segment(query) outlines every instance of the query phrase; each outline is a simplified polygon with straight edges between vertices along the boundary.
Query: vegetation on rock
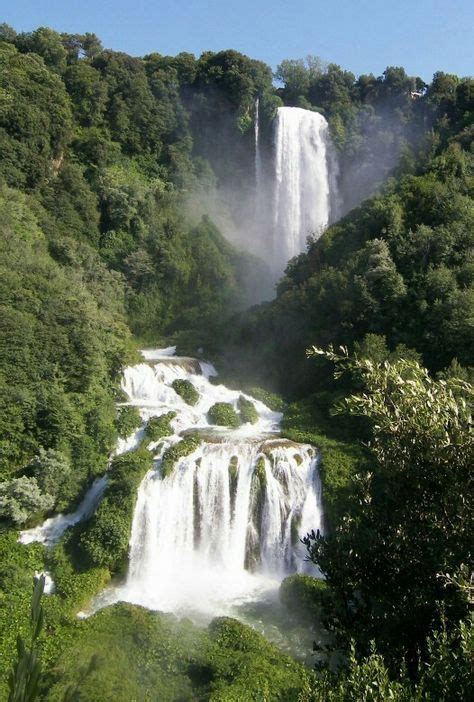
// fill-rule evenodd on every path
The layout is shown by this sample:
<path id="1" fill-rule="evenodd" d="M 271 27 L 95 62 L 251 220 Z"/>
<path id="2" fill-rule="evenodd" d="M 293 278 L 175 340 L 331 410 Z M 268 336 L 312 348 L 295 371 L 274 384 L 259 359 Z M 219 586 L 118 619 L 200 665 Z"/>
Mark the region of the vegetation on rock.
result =
<path id="1" fill-rule="evenodd" d="M 240 426 L 240 418 L 233 406 L 229 403 L 221 402 L 217 402 L 208 410 L 208 418 L 211 424 L 233 428 Z"/>
<path id="2" fill-rule="evenodd" d="M 172 384 L 173 389 L 181 396 L 184 401 L 188 404 L 192 406 L 196 405 L 200 397 L 199 393 L 191 381 L 183 379 L 176 379 Z"/>

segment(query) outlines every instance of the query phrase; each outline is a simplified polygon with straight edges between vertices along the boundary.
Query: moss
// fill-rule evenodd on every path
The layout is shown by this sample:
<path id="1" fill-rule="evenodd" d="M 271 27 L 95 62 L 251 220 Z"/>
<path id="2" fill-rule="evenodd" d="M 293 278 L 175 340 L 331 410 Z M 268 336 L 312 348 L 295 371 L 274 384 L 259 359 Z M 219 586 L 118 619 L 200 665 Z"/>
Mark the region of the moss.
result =
<path id="1" fill-rule="evenodd" d="M 177 379 L 172 383 L 172 387 L 175 391 L 187 404 L 192 406 L 196 405 L 200 398 L 200 394 L 195 387 L 189 380 L 181 379 Z"/>
<path id="2" fill-rule="evenodd" d="M 152 417 L 148 422 L 145 428 L 145 437 L 151 442 L 156 442 L 162 438 L 173 434 L 173 430 L 170 423 L 176 416 L 176 412 L 169 412 L 158 417 Z"/>
<path id="3" fill-rule="evenodd" d="M 252 402 L 241 395 L 238 401 L 238 407 L 240 414 L 240 418 L 242 423 L 249 423 L 254 424 L 258 421 L 259 417 L 258 413 L 253 402 Z"/>
<path id="4" fill-rule="evenodd" d="M 162 477 L 168 477 L 172 473 L 176 463 L 179 459 L 190 454 L 200 446 L 200 439 L 192 435 L 188 435 L 180 441 L 167 449 L 164 454 L 161 463 Z"/>
<path id="5" fill-rule="evenodd" d="M 218 402 L 211 407 L 208 412 L 208 418 L 211 423 L 220 426 L 224 426 L 232 428 L 237 428 L 240 424 L 240 420 L 238 415 L 234 408 L 230 403 Z"/>
<path id="6" fill-rule="evenodd" d="M 302 458 L 300 454 L 294 454 L 294 456 L 293 457 L 297 465 L 301 465 L 302 463 Z"/>
<path id="7" fill-rule="evenodd" d="M 254 474 L 259 483 L 261 490 L 265 490 L 267 481 L 265 467 L 265 459 L 263 456 L 259 456 L 255 467 Z"/>
<path id="8" fill-rule="evenodd" d="M 281 396 L 258 387 L 253 387 L 248 390 L 248 394 L 258 400 L 262 402 L 273 411 L 282 412 L 285 410 L 286 404 Z"/>
<path id="9" fill-rule="evenodd" d="M 295 574 L 284 579 L 280 586 L 279 594 L 280 600 L 287 609 L 298 618 L 307 621 L 308 619 L 321 619 L 329 610 L 332 606 L 332 596 L 330 588 L 324 580 L 307 575 L 299 574 Z"/>
<path id="10" fill-rule="evenodd" d="M 229 462 L 228 470 L 229 478 L 229 486 L 231 502 L 232 509 L 234 508 L 237 489 L 239 470 L 239 464 L 237 456 L 232 456 Z"/>
<path id="11" fill-rule="evenodd" d="M 137 429 L 141 426 L 142 420 L 138 408 L 131 406 L 122 406 L 117 408 L 117 414 L 116 425 L 118 433 L 121 438 L 126 438 L 132 434 Z"/>
<path id="12" fill-rule="evenodd" d="M 247 532 L 245 563 L 245 568 L 251 571 L 255 570 L 260 561 L 260 537 L 261 531 L 263 510 L 265 498 L 266 484 L 265 459 L 263 455 L 260 455 L 257 460 L 252 477 L 250 492 L 250 510 L 249 508 L 250 520 Z"/>

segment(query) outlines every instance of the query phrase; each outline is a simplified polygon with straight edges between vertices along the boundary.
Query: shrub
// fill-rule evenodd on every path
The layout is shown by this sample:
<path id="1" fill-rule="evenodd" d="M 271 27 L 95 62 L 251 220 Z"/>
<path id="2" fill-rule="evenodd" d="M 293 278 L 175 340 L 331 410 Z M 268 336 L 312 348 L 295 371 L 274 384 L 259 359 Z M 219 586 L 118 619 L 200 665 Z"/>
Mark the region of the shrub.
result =
<path id="1" fill-rule="evenodd" d="M 199 393 L 193 384 L 189 380 L 181 379 L 177 379 L 172 383 L 172 387 L 179 396 L 188 404 L 192 406 L 196 405 L 200 398 Z"/>
<path id="2" fill-rule="evenodd" d="M 137 429 L 141 426 L 142 420 L 138 408 L 131 406 L 122 406 L 118 408 L 117 415 L 116 424 L 119 435 L 122 438 L 126 438 L 132 434 Z"/>
<path id="3" fill-rule="evenodd" d="M 54 500 L 54 506 L 60 511 L 67 506 L 70 498 L 74 496 L 74 489 L 71 493 L 70 483 L 73 482 L 73 487 L 76 487 L 73 480 L 71 463 L 69 459 L 66 455 L 59 451 L 52 449 L 47 450 L 40 448 L 39 452 L 33 459 L 27 468 L 31 469 L 41 491 L 52 496 Z"/>
<path id="4" fill-rule="evenodd" d="M 22 525 L 30 519 L 36 514 L 46 512 L 52 508 L 54 503 L 54 499 L 51 495 L 42 493 L 37 482 L 36 478 L 23 476 L 0 484 L 0 517 L 12 522 L 16 525 Z"/>
<path id="5" fill-rule="evenodd" d="M 258 400 L 262 402 L 273 411 L 282 412 L 285 410 L 286 405 L 283 399 L 279 395 L 270 392 L 262 388 L 257 387 L 253 387 L 248 390 L 248 394 Z"/>
<path id="6" fill-rule="evenodd" d="M 176 412 L 169 412 L 158 417 L 152 417 L 148 422 L 145 428 L 145 435 L 148 440 L 154 442 L 158 441 L 163 437 L 172 435 L 174 433 L 170 423 L 176 416 Z"/>
<path id="7" fill-rule="evenodd" d="M 169 476 L 172 472 L 177 461 L 181 458 L 190 454 L 198 448 L 201 442 L 197 436 L 189 435 L 166 450 L 163 456 L 161 464 L 163 478 Z"/>
<path id="8" fill-rule="evenodd" d="M 218 402 L 211 407 L 208 412 L 208 418 L 211 423 L 216 425 L 237 428 L 240 424 L 240 420 L 238 414 L 230 403 Z"/>
<path id="9" fill-rule="evenodd" d="M 254 424 L 258 421 L 259 417 L 258 413 L 253 402 L 252 402 L 241 395 L 238 401 L 238 407 L 240 414 L 240 419 L 242 423 L 250 423 Z"/>
<path id="10" fill-rule="evenodd" d="M 321 618 L 331 605 L 331 593 L 330 589 L 325 581 L 308 575 L 300 574 L 294 574 L 284 579 L 280 586 L 279 593 L 280 601 L 289 611 L 300 619 L 307 621 L 309 619 Z"/>

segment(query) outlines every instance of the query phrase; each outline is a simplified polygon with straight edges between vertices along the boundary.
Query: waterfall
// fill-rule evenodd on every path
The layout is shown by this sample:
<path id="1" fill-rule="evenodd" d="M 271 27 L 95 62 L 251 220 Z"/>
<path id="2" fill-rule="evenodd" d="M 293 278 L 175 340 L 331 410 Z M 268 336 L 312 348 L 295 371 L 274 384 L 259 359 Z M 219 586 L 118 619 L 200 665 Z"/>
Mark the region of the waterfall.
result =
<path id="1" fill-rule="evenodd" d="M 148 354 L 154 359 L 125 370 L 123 386 L 131 404 L 139 407 L 144 420 L 171 411 L 177 412 L 172 424 L 174 434 L 161 441 L 155 448 L 155 467 L 142 481 L 137 498 L 130 542 L 130 562 L 126 582 L 103 597 L 98 606 L 119 600 L 128 601 L 154 609 L 210 618 L 217 614 L 234 613 L 239 605 L 260 599 L 276 591 L 282 578 L 289 573 L 308 569 L 299 537 L 314 529 L 321 528 L 321 497 L 316 453 L 312 447 L 279 438 L 281 416 L 250 396 L 258 413 L 258 421 L 232 430 L 210 424 L 207 417 L 208 410 L 215 402 L 227 402 L 237 409 L 241 393 L 210 381 L 215 372 L 211 365 L 187 358 Z M 203 439 L 191 454 L 178 460 L 171 474 L 164 478 L 161 472 L 161 459 L 166 448 L 180 440 L 191 430 Z M 188 406 L 171 386 L 175 379 L 189 380 L 198 391 L 200 399 L 195 406 Z"/>
<path id="2" fill-rule="evenodd" d="M 261 189 L 262 177 L 262 165 L 260 147 L 260 128 L 259 105 L 259 97 L 257 96 L 255 104 L 255 125 L 254 129 L 255 151 L 255 177 L 256 195 L 257 193 L 256 202 L 258 208 L 258 195 Z"/>
<path id="3" fill-rule="evenodd" d="M 219 614 L 239 615 L 239 606 L 275 597 L 282 578 L 295 571 L 317 572 L 305 560 L 300 538 L 308 532 L 322 527 L 321 490 L 318 471 L 318 456 L 311 446 L 290 441 L 279 436 L 281 416 L 253 397 L 215 383 L 216 372 L 211 364 L 191 358 L 176 357 L 174 348 L 142 351 L 144 362 L 124 370 L 122 386 L 130 405 L 139 408 L 143 426 L 117 445 L 116 454 L 134 449 L 144 438 L 144 428 L 149 419 L 173 411 L 172 434 L 148 445 L 154 456 L 154 467 L 144 478 L 138 491 L 131 532 L 128 573 L 124 583 L 109 588 L 96 598 L 88 613 L 117 601 L 127 601 L 150 608 L 208 620 Z M 54 546 L 67 528 L 92 515 L 103 496 L 108 481 L 106 475 L 94 482 L 75 513 L 49 518 L 42 526 L 20 533 L 22 543 L 37 541 Z M 254 424 L 244 422 L 236 430 L 214 425 L 208 420 L 208 411 L 217 402 L 229 403 L 238 412 L 242 398 L 252 401 L 259 417 Z M 162 459 L 166 450 L 191 432 L 200 439 L 192 453 L 177 460 L 170 474 L 162 475 Z M 195 406 L 188 405 L 172 386 L 175 380 L 189 380 L 200 394 Z"/>
<path id="4" fill-rule="evenodd" d="M 276 268 L 282 270 L 290 258 L 305 250 L 307 236 L 312 235 L 319 236 L 328 224 L 330 215 L 330 203 L 336 193 L 331 193 L 330 183 L 334 186 L 334 179 L 331 173 L 331 165 L 334 161 L 327 121 L 320 113 L 294 107 L 280 107 L 277 111 L 274 129 L 273 237 L 272 256 Z"/>

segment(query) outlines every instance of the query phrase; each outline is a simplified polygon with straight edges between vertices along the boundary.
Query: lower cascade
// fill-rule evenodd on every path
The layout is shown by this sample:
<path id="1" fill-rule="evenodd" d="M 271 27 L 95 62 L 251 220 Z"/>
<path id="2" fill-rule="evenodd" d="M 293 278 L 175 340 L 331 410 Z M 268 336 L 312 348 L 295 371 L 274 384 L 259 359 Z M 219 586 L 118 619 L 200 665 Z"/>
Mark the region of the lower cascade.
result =
<path id="1" fill-rule="evenodd" d="M 208 363 L 158 353 L 148 353 L 149 362 L 125 370 L 123 386 L 131 404 L 139 407 L 144 419 L 171 411 L 177 412 L 172 424 L 175 433 L 157 447 L 155 468 L 146 476 L 139 489 L 131 535 L 129 572 L 125 584 L 113 594 L 114 598 L 134 602 L 150 608 L 184 614 L 199 613 L 206 616 L 229 612 L 236 606 L 274 592 L 285 574 L 305 569 L 304 552 L 298 539 L 312 529 L 321 528 L 321 497 L 316 455 L 313 448 L 278 438 L 281 415 L 251 397 L 259 417 L 254 424 L 246 423 L 235 429 L 212 426 L 207 417 L 208 410 L 217 402 L 229 403 L 237 410 L 241 393 L 210 382 L 215 370 Z M 172 473 L 163 478 L 160 459 L 166 448 L 180 440 L 188 430 L 195 430 L 202 440 L 198 448 L 176 462 Z M 177 379 L 190 381 L 199 393 L 199 401 L 191 408 L 170 386 Z"/>
<path id="2" fill-rule="evenodd" d="M 282 416 L 252 397 L 211 381 L 217 372 L 209 363 L 175 356 L 173 348 L 142 352 L 146 361 L 124 370 L 122 388 L 128 398 L 127 404 L 138 408 L 144 423 L 142 428 L 118 447 L 117 453 L 132 449 L 143 439 L 145 425 L 151 418 L 174 412 L 171 423 L 173 434 L 148 445 L 154 456 L 154 467 L 145 477 L 138 490 L 130 541 L 128 573 L 123 583 L 110 587 L 94 601 L 91 612 L 117 601 L 126 601 L 154 609 L 206 620 L 220 614 L 237 614 L 240 606 L 274 597 L 283 578 L 292 572 L 310 570 L 300 538 L 313 529 L 321 529 L 322 508 L 317 454 L 311 446 L 297 443 L 278 437 Z M 254 423 L 246 422 L 233 429 L 212 424 L 207 415 L 214 403 L 228 403 L 238 413 L 243 397 L 255 406 Z M 162 459 L 165 451 L 190 434 L 197 438 L 194 450 L 174 463 L 163 475 Z M 38 540 L 53 543 L 74 520 L 61 517 L 61 529 L 52 529 L 49 523 L 21 535 L 22 542 Z M 200 396 L 194 407 L 187 404 L 172 386 L 175 380 L 190 381 Z M 97 500 L 96 485 L 91 488 Z M 86 494 L 85 503 L 92 501 Z"/>

